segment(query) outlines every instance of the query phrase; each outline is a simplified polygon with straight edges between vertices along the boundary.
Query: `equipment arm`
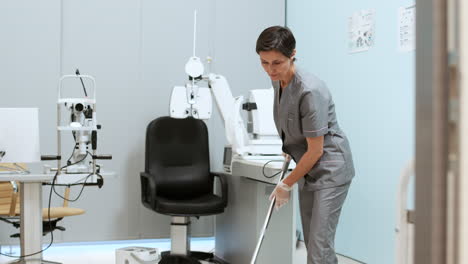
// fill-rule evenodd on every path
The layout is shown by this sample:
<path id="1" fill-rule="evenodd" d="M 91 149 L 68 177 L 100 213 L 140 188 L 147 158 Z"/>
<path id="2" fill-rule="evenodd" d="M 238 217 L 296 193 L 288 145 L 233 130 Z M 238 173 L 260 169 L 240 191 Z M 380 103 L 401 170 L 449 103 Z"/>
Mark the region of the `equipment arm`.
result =
<path id="1" fill-rule="evenodd" d="M 240 114 L 243 98 L 242 96 L 234 98 L 228 83 L 225 77 L 221 75 L 209 74 L 208 77 L 208 82 L 212 93 L 219 111 L 223 120 L 226 133 L 226 137 L 229 143 L 232 147 L 233 152 L 241 155 L 248 152 L 246 145 L 247 145 L 249 138 L 244 123 Z"/>

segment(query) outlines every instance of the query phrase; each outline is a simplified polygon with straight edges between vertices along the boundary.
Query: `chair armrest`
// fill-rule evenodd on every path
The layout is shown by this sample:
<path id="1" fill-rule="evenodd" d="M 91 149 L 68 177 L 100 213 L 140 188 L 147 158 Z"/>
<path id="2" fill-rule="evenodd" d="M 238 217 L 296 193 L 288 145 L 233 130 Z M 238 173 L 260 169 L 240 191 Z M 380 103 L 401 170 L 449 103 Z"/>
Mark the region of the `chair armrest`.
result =
<path id="1" fill-rule="evenodd" d="M 211 172 L 213 173 L 209 173 L 214 177 L 218 177 L 220 179 L 221 191 L 222 191 L 221 195 L 222 195 L 221 197 L 223 201 L 224 207 L 226 207 L 228 202 L 228 188 L 226 175 L 225 173 L 215 172 Z"/>
<path id="2" fill-rule="evenodd" d="M 141 193 L 141 200 L 144 206 L 150 209 L 154 210 L 156 207 L 156 184 L 153 176 L 150 174 L 146 172 L 142 172 L 140 173 Z"/>

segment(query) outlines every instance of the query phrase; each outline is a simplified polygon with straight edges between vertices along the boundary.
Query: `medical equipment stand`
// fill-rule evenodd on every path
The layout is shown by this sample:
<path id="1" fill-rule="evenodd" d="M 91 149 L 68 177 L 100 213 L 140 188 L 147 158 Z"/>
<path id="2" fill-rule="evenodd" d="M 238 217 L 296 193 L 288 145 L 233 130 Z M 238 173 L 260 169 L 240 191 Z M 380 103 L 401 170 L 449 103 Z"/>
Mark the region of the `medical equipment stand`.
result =
<path id="1" fill-rule="evenodd" d="M 258 241 L 253 255 L 250 264 L 255 264 L 258 254 L 264 238 L 266 230 L 270 221 L 276 199 L 274 197 L 271 202 L 269 207 L 265 221 L 263 226 L 261 230 L 260 236 Z M 291 158 L 288 154 L 285 158 L 282 168 L 281 176 L 280 177 L 278 181 L 279 184 L 286 174 L 287 173 Z"/>

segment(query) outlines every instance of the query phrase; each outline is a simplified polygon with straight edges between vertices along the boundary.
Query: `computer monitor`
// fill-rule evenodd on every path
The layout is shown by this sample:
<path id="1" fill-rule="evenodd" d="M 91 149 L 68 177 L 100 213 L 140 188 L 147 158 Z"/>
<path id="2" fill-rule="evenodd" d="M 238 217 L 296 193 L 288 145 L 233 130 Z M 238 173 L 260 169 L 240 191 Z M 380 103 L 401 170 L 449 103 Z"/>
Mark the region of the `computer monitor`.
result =
<path id="1" fill-rule="evenodd" d="M 223 164 L 224 171 L 229 173 L 231 172 L 232 158 L 232 148 L 230 145 L 224 147 Z"/>
<path id="2" fill-rule="evenodd" d="M 38 113 L 38 108 L 0 108 L 0 163 L 32 163 L 40 161 L 39 126 Z"/>

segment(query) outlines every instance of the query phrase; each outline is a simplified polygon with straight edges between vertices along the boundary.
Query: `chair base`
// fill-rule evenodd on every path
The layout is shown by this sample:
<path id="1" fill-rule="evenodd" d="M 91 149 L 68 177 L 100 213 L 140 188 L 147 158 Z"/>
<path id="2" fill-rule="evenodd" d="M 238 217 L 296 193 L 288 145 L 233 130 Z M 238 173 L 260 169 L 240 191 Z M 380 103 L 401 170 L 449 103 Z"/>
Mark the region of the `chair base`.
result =
<path id="1" fill-rule="evenodd" d="M 8 262 L 8 264 L 22 264 L 31 263 L 31 260 L 25 261 L 27 260 L 21 259 L 16 260 L 11 262 Z M 59 262 L 48 261 L 43 259 L 38 263 L 45 264 L 63 264 Z"/>
<path id="2" fill-rule="evenodd" d="M 157 263 L 162 264 L 201 264 L 201 262 L 194 258 L 186 256 L 176 255 L 168 255 L 160 258 L 162 259 Z"/>
<path id="3" fill-rule="evenodd" d="M 201 252 L 193 251 L 190 252 L 190 255 L 186 256 L 180 255 L 172 255 L 171 256 L 170 251 L 165 251 L 161 253 L 161 259 L 158 264 L 201 264 L 200 260 L 207 261 L 209 261 L 208 262 L 214 258 L 214 254 L 212 253 Z"/>

